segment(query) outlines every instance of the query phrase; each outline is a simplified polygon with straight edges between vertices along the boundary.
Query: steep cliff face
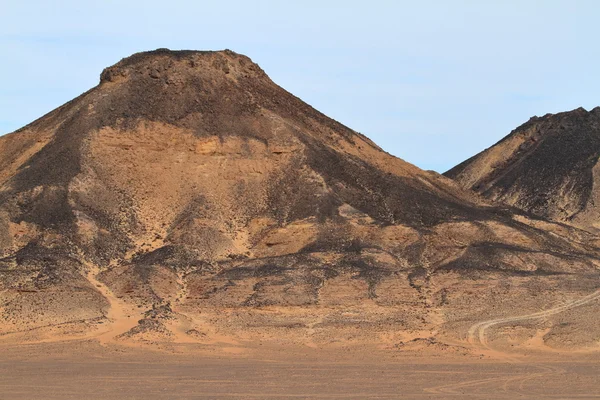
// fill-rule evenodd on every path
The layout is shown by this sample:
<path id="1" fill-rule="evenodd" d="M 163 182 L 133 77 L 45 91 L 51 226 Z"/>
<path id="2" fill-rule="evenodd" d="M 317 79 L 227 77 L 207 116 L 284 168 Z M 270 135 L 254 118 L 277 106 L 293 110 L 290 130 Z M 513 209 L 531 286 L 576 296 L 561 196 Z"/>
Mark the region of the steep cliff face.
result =
<path id="1" fill-rule="evenodd" d="M 127 327 L 120 336 L 157 335 L 164 338 L 180 335 L 192 341 L 198 335 L 198 315 L 215 315 L 205 326 L 224 322 L 218 318 L 228 312 L 232 329 L 249 329 L 249 326 L 295 326 L 299 307 L 334 326 L 348 323 L 348 306 L 362 310 L 363 319 L 416 330 L 442 321 L 448 297 L 460 299 L 460 282 L 499 273 L 510 276 L 540 276 L 596 271 L 595 237 L 569 227 L 533 220 L 490 205 L 443 176 L 424 171 L 384 152 L 367 138 L 328 118 L 275 84 L 248 57 L 229 52 L 163 51 L 136 54 L 103 71 L 99 86 L 16 132 L 0 138 L 0 312 L 5 323 L 0 327 L 3 333 L 38 328 L 78 324 L 83 330 L 101 331 L 108 321 L 115 326 Z M 268 317 L 257 312 L 265 307 L 278 307 L 282 314 Z M 120 318 L 134 322 L 114 325 Z"/>
<path id="2" fill-rule="evenodd" d="M 600 152 L 600 106 L 588 112 L 581 108 L 568 112 L 533 118 L 515 130 L 495 145 L 448 171 L 445 175 L 455 180 L 463 187 L 475 190 L 491 200 L 503 202 L 540 216 L 590 229 L 600 228 L 600 212 L 596 205 L 600 199 L 597 163 Z"/>

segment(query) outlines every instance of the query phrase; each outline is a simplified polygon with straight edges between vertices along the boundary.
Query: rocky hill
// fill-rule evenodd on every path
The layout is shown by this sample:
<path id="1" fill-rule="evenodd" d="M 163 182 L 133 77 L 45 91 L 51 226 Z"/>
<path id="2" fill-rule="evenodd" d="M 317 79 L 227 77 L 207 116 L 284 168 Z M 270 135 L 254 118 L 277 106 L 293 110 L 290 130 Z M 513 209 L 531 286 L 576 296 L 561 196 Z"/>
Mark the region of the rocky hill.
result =
<path id="1" fill-rule="evenodd" d="M 499 201 L 537 215 L 562 222 L 567 222 L 583 228 L 597 230 L 600 226 L 600 210 L 597 206 L 600 200 L 600 195 L 597 164 L 600 153 L 600 106 L 588 112 L 581 108 L 572 111 L 532 118 L 493 146 L 450 170 L 444 174 L 455 180 L 463 187 L 472 189 L 493 201 Z"/>
<path id="2" fill-rule="evenodd" d="M 433 338 L 441 332 L 465 338 L 468 324 L 481 316 L 531 310 L 593 289 L 598 266 L 596 236 L 572 227 L 531 218 L 506 207 L 494 206 L 444 176 L 422 170 L 388 154 L 365 137 L 322 114 L 272 82 L 261 68 L 246 57 L 230 51 L 208 52 L 160 50 L 133 55 L 102 71 L 99 85 L 20 130 L 0 138 L 0 336 L 17 340 L 94 337 L 101 341 L 128 340 L 184 342 L 276 338 L 311 344 L 362 341 L 434 345 Z M 540 135 L 530 135 L 520 143 L 540 142 Z"/>

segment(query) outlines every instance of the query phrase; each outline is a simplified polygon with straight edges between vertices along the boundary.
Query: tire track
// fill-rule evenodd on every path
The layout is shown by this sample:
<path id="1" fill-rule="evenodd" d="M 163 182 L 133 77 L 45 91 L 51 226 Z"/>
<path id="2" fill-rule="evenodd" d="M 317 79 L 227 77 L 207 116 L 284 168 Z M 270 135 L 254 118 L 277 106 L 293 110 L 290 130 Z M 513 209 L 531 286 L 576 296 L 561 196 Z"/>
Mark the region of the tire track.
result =
<path id="1" fill-rule="evenodd" d="M 501 390 L 509 393 L 511 384 L 518 384 L 518 389 L 513 394 L 522 398 L 537 398 L 538 395 L 523 393 L 524 383 L 534 379 L 556 375 L 565 371 L 561 368 L 550 365 L 538 365 L 531 365 L 539 371 L 529 373 L 467 381 L 425 389 L 427 393 L 440 394 L 465 395 L 464 389 L 473 388 L 479 388 L 479 391 L 475 390 L 472 394 L 489 394 L 491 389 Z M 475 347 L 481 347 L 494 352 L 487 339 L 487 331 L 497 325 L 543 318 L 558 314 L 589 303 L 600 298 L 600 289 L 590 294 L 578 299 L 566 302 L 552 308 L 529 314 L 500 318 L 479 322 L 470 327 L 467 338 L 468 342 Z M 523 362 L 506 354 L 503 358 L 508 361 L 517 364 Z"/>
<path id="2" fill-rule="evenodd" d="M 600 289 L 591 294 L 579 299 L 567 302 L 553 308 L 529 314 L 519 316 L 507 317 L 480 322 L 472 326 L 469 330 L 467 339 L 471 345 L 480 345 L 488 349 L 492 350 L 488 344 L 486 332 L 489 329 L 494 326 L 506 323 L 519 322 L 534 319 L 539 319 L 558 314 L 573 308 L 584 305 L 592 301 L 600 298 Z"/>

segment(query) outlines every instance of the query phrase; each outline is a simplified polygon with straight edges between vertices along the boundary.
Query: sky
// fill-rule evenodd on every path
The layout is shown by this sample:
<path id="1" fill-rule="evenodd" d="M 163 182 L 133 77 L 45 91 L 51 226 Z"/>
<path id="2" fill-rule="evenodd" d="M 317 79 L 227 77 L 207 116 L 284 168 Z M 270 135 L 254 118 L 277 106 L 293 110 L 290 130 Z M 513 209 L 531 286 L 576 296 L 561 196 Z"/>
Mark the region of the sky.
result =
<path id="1" fill-rule="evenodd" d="M 442 172 L 498 141 L 532 116 L 571 110 L 581 106 L 588 110 L 600 104 L 600 1 L 505 0 L 332 1 L 260 1 L 109 0 L 97 1 L 0 0 L 0 135 L 14 131 L 98 84 L 102 69 L 135 52 L 159 48 L 209 50 L 230 49 L 253 58 L 275 82 L 329 116 L 370 137 L 385 150 L 420 167 Z"/>

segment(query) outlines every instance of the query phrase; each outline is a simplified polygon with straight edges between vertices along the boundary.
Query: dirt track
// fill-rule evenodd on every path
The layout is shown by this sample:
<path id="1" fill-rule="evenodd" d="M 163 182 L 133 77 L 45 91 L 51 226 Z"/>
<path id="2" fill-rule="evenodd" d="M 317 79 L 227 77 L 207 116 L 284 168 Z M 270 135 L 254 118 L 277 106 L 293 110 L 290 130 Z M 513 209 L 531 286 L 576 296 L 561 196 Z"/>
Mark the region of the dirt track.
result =
<path id="1" fill-rule="evenodd" d="M 509 317 L 494 319 L 477 323 L 470 328 L 468 334 L 468 342 L 474 345 L 481 345 L 489 349 L 486 335 L 486 331 L 490 328 L 494 326 L 507 323 L 518 322 L 534 319 L 538 319 L 548 317 L 588 303 L 592 301 L 600 298 L 600 289 L 591 294 L 576 300 L 566 302 L 556 307 L 534 313 L 518 316 Z"/>
<path id="2" fill-rule="evenodd" d="M 588 303 L 600 298 L 600 289 L 591 294 L 581 298 L 569 301 L 555 307 L 534 313 L 518 316 L 499 318 L 480 322 L 472 326 L 468 332 L 468 340 L 470 344 L 492 354 L 495 358 L 506 361 L 516 367 L 526 364 L 526 371 L 502 376 L 495 376 L 490 378 L 470 380 L 470 379 L 426 389 L 428 393 L 438 394 L 456 395 L 467 392 L 471 394 L 482 393 L 492 393 L 491 387 L 500 392 L 512 393 L 520 398 L 537 397 L 526 390 L 527 385 L 535 385 L 535 382 L 548 382 L 556 380 L 560 381 L 563 376 L 568 373 L 564 366 L 545 363 L 533 363 L 527 362 L 517 355 L 505 353 L 492 348 L 487 339 L 487 331 L 491 328 L 498 325 L 548 317 Z M 583 398 L 594 398 L 600 396 L 592 393 L 597 392 L 597 388 L 586 393 Z M 549 392 L 544 392 L 546 397 L 553 397 Z M 571 393 L 568 397 L 577 397 Z"/>

